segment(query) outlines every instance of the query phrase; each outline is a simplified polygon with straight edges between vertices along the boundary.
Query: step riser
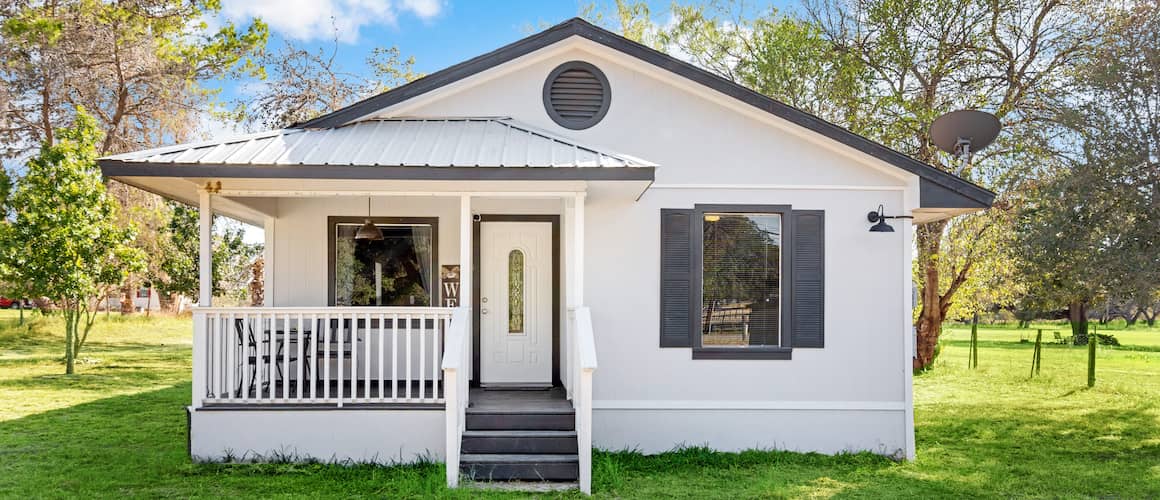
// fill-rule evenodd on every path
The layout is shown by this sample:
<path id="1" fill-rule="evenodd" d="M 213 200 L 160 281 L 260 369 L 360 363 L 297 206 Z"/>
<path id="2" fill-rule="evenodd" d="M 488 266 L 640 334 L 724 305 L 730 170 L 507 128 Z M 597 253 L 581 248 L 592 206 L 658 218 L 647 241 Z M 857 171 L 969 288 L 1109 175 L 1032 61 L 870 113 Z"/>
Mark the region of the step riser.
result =
<path id="1" fill-rule="evenodd" d="M 578 463 L 553 463 L 551 464 L 461 464 L 461 472 L 469 478 L 478 481 L 504 481 L 513 480 L 536 481 L 574 481 L 578 479 Z"/>
<path id="2" fill-rule="evenodd" d="M 557 414 L 508 414 L 486 413 L 468 413 L 466 417 L 466 426 L 468 430 L 574 430 L 575 422 L 574 414 L 563 413 Z"/>
<path id="3" fill-rule="evenodd" d="M 462 443 L 462 453 L 495 454 L 575 454 L 578 450 L 576 436 L 568 437 L 472 437 L 464 436 Z"/>

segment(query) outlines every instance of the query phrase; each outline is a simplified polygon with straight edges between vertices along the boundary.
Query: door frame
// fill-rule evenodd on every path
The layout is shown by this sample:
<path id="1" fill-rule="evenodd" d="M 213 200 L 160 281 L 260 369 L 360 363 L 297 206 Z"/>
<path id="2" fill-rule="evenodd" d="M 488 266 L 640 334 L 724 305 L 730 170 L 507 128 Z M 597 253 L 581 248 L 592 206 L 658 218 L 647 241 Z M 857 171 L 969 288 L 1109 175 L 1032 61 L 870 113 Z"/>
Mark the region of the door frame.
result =
<path id="1" fill-rule="evenodd" d="M 478 214 L 473 216 L 472 232 L 472 331 L 473 362 L 471 386 L 479 387 L 481 380 L 481 342 L 480 303 L 481 283 L 480 279 L 481 259 L 481 222 L 551 222 L 551 235 L 553 250 L 551 258 L 553 270 L 551 278 L 552 298 L 552 362 L 551 377 L 553 386 L 562 386 L 560 375 L 560 340 L 561 318 L 560 312 L 561 298 L 560 276 L 561 277 L 560 215 L 553 215 Z"/>

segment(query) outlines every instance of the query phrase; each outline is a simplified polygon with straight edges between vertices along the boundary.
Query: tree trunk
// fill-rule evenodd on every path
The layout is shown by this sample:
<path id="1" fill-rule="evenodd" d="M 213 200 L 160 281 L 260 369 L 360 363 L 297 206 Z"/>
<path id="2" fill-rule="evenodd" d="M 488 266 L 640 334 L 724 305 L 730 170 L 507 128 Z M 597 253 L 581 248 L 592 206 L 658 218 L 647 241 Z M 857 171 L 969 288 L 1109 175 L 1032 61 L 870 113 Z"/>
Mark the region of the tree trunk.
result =
<path id="1" fill-rule="evenodd" d="M 131 281 L 127 281 L 122 288 L 121 311 L 121 315 L 128 315 L 133 313 L 135 309 L 134 304 L 134 300 L 136 293 L 136 288 Z"/>
<path id="2" fill-rule="evenodd" d="M 940 271 L 936 257 L 940 250 L 941 238 L 945 224 L 944 220 L 923 225 L 918 228 L 917 235 L 918 263 L 922 270 L 920 276 L 922 281 L 920 294 L 922 298 L 922 306 L 916 324 L 916 356 L 913 361 L 913 369 L 918 370 L 930 367 L 934 362 L 941 328 L 949 302 L 949 296 L 945 302 L 939 291 Z"/>
<path id="3" fill-rule="evenodd" d="M 74 350 L 74 339 L 77 333 L 74 326 L 72 306 L 66 302 L 65 305 L 65 312 L 64 316 L 66 331 L 66 348 L 65 352 L 66 370 L 66 375 L 70 375 L 74 374 L 75 368 L 75 360 L 76 354 Z"/>
<path id="4" fill-rule="evenodd" d="M 1082 301 L 1073 301 L 1069 306 L 1069 318 L 1073 339 L 1077 339 L 1086 338 L 1088 327 L 1088 322 L 1086 306 L 1086 302 Z"/>

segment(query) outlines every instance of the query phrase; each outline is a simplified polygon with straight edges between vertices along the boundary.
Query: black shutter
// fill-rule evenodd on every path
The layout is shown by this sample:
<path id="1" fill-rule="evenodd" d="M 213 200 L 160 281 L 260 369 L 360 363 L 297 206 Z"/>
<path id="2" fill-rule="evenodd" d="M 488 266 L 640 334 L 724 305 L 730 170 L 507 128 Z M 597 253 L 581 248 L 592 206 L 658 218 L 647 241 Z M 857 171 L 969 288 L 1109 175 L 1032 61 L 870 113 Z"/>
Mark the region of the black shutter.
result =
<path id="1" fill-rule="evenodd" d="M 791 277 L 791 328 L 793 348 L 824 348 L 824 210 L 793 210 L 792 215 L 793 233 L 791 237 L 792 252 L 791 257 L 792 272 Z"/>
<path id="2" fill-rule="evenodd" d="M 661 209 L 660 320 L 660 347 L 692 347 L 691 301 L 691 219 L 694 211 L 690 209 Z"/>

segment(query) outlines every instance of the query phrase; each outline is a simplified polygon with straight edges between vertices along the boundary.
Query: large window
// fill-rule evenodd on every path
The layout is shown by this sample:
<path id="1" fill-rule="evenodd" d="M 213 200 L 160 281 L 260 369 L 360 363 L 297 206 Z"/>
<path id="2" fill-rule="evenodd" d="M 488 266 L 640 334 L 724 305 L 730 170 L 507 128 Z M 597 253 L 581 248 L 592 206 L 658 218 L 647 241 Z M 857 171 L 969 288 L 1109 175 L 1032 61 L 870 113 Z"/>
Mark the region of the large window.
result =
<path id="1" fill-rule="evenodd" d="M 701 331 L 702 347 L 715 347 L 779 346 L 780 334 L 782 228 L 782 216 L 778 214 L 752 213 L 725 213 L 705 212 L 702 217 L 702 288 Z"/>
<path id="2" fill-rule="evenodd" d="M 383 240 L 354 239 L 364 219 L 332 217 L 330 221 L 330 302 L 337 306 L 429 306 L 437 303 L 437 263 L 436 246 L 437 224 L 436 219 L 402 218 L 371 218 L 383 233 Z"/>

